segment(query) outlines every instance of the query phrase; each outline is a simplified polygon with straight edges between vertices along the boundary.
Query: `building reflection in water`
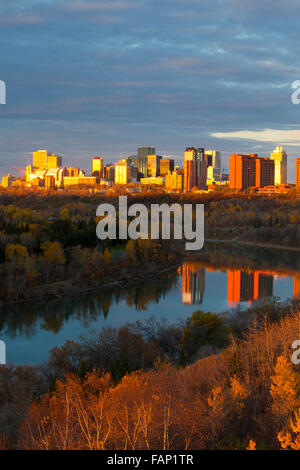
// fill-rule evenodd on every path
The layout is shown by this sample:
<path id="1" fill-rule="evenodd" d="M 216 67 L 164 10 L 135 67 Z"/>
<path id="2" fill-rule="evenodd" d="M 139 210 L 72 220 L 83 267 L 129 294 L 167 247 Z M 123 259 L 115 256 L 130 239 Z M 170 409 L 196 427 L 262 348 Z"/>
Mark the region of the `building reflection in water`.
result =
<path id="1" fill-rule="evenodd" d="M 197 263 L 184 263 L 182 266 L 182 302 L 185 304 L 202 304 L 205 290 L 205 269 Z"/>
<path id="2" fill-rule="evenodd" d="M 297 274 L 294 279 L 294 297 L 296 298 L 300 298 L 300 274 Z"/>
<path id="3" fill-rule="evenodd" d="M 249 306 L 256 301 L 272 297 L 274 294 L 274 279 L 285 277 L 291 274 L 259 270 L 255 271 L 236 269 L 229 269 L 227 272 L 227 301 L 230 308 L 236 307 L 241 302 L 248 302 Z M 206 271 L 218 271 L 219 267 L 204 265 L 200 262 L 185 262 L 179 271 L 182 275 L 182 302 L 185 304 L 202 304 L 206 286 Z M 300 298 L 300 274 L 294 274 L 294 297 Z"/>
<path id="4" fill-rule="evenodd" d="M 247 302 L 251 303 L 252 301 L 261 300 L 265 298 L 273 296 L 273 275 L 263 272 L 257 271 L 251 272 L 239 270 L 228 270 L 228 290 L 227 292 L 228 304 L 231 308 L 241 302 Z"/>

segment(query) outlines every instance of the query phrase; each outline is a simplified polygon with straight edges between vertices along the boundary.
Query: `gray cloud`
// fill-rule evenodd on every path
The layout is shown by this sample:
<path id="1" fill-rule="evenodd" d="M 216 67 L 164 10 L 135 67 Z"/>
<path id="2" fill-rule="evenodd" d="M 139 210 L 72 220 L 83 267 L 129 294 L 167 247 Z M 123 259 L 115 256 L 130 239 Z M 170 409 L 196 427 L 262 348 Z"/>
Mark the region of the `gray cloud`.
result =
<path id="1" fill-rule="evenodd" d="M 2 174 L 16 166 L 20 167 L 26 163 L 24 155 L 38 147 L 49 148 L 64 154 L 66 161 L 89 167 L 88 158 L 94 154 L 101 154 L 109 160 L 117 160 L 121 155 L 133 153 L 138 145 L 156 145 L 158 151 L 181 159 L 186 145 L 198 145 L 222 149 L 225 163 L 230 152 L 259 150 L 263 155 L 269 153 L 277 142 L 252 140 L 246 132 L 262 132 L 266 129 L 285 131 L 299 129 L 300 107 L 291 104 L 291 83 L 300 77 L 298 45 L 300 3 L 296 1 L 217 0 L 213 2 L 194 0 L 126 0 L 95 1 L 57 0 L 12 0 L 8 2 L 0 1 L 0 37 L 2 48 L 0 60 L 1 79 L 7 82 L 7 106 L 0 106 L 0 170 Z M 297 148 L 294 144 L 289 147 L 290 177 L 294 177 Z M 245 131 L 243 140 L 235 138 L 238 131 Z"/>

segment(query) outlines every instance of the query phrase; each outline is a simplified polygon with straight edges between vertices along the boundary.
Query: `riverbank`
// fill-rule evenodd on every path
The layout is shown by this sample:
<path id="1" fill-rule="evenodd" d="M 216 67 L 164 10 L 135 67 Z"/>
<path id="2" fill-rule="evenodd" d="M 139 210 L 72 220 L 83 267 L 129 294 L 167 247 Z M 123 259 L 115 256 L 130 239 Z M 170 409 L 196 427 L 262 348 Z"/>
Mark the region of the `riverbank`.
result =
<path id="1" fill-rule="evenodd" d="M 296 247 L 288 246 L 277 244 L 266 243 L 250 241 L 239 240 L 238 237 L 233 239 L 228 240 L 224 239 L 206 239 L 205 242 L 227 244 L 239 246 L 247 246 L 265 248 L 279 250 L 284 250 L 300 252 L 300 247 Z"/>
<path id="2" fill-rule="evenodd" d="M 150 280 L 167 272 L 179 268 L 184 261 L 192 261 L 204 255 L 203 251 L 199 252 L 177 252 L 174 262 L 167 264 L 162 268 L 160 264 L 156 263 L 147 268 L 143 264 L 141 267 L 134 265 L 131 272 L 127 269 L 124 273 L 124 266 L 114 266 L 114 272 L 109 275 L 104 273 L 100 278 L 91 277 L 77 280 L 70 279 L 37 286 L 29 289 L 29 295 L 25 298 L 21 298 L 1 303 L 1 308 L 8 306 L 14 306 L 24 304 L 35 301 L 48 301 L 75 294 L 82 294 L 95 291 L 98 289 L 124 288 L 141 282 L 144 280 Z M 270 250 L 296 252 L 300 252 L 300 248 L 266 243 L 259 243 L 236 240 L 227 240 L 205 239 L 206 244 L 227 246 L 232 249 L 249 247 L 254 248 L 264 248 Z M 118 276 L 115 272 L 119 270 L 121 274 Z"/>

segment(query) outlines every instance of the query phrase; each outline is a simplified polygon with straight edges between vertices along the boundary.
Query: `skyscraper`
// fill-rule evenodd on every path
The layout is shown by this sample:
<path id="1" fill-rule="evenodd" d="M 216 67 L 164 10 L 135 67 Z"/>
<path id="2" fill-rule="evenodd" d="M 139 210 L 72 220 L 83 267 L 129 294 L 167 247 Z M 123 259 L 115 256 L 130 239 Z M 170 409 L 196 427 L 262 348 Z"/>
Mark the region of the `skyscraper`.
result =
<path id="1" fill-rule="evenodd" d="M 101 157 L 93 157 L 92 162 L 92 176 L 97 176 L 95 177 L 102 178 L 103 176 L 103 158 Z"/>
<path id="2" fill-rule="evenodd" d="M 168 159 L 162 158 L 160 161 L 160 176 L 165 176 L 170 172 L 171 174 L 174 170 L 174 160 L 172 159 Z"/>
<path id="3" fill-rule="evenodd" d="M 148 177 L 156 177 L 160 175 L 160 161 L 162 157 L 157 155 L 148 155 L 147 158 L 147 171 Z"/>
<path id="4" fill-rule="evenodd" d="M 115 184 L 127 184 L 132 181 L 131 180 L 131 167 L 128 163 L 126 159 L 121 160 L 115 164 Z"/>
<path id="5" fill-rule="evenodd" d="M 147 177 L 148 175 L 148 155 L 155 155 L 156 153 L 155 148 L 153 147 L 140 147 L 139 149 L 138 147 L 137 165 L 139 176 L 140 177 Z"/>
<path id="6" fill-rule="evenodd" d="M 256 170 L 256 184 L 255 182 L 256 187 L 258 187 L 273 186 L 275 181 L 275 166 L 274 161 L 268 158 L 257 158 L 255 161 L 256 167 L 255 172 Z"/>
<path id="7" fill-rule="evenodd" d="M 207 150 L 209 151 L 205 151 L 205 157 L 209 171 L 210 175 L 210 179 L 218 181 L 222 180 L 221 179 L 221 152 L 216 150 Z"/>
<path id="8" fill-rule="evenodd" d="M 287 155 L 283 147 L 277 146 L 275 150 L 271 154 L 270 159 L 275 161 L 275 185 L 286 184 L 287 182 Z"/>
<path id="9" fill-rule="evenodd" d="M 205 157 L 205 153 L 204 148 L 187 147 L 184 153 L 184 191 L 190 191 L 194 187 L 205 190 L 206 189 L 207 171 L 207 165 Z"/>
<path id="10" fill-rule="evenodd" d="M 55 155 L 51 153 L 48 154 L 47 150 L 39 150 L 35 152 L 33 152 L 33 167 L 35 167 L 40 170 L 45 170 L 53 168 L 57 168 L 62 166 L 62 157 L 60 156 Z"/>
<path id="11" fill-rule="evenodd" d="M 250 154 L 246 155 L 240 154 L 230 154 L 230 166 L 229 170 L 230 176 L 229 187 L 233 189 L 237 189 L 244 190 L 251 187 L 255 187 L 256 183 L 256 162 L 257 154 Z"/>

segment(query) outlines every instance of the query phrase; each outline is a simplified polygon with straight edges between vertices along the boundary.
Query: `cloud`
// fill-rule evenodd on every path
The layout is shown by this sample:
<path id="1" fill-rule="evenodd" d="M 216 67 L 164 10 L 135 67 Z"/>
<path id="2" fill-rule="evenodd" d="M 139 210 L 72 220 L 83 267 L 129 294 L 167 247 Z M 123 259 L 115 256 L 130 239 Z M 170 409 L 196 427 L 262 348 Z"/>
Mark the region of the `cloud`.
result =
<path id="1" fill-rule="evenodd" d="M 26 15 L 17 14 L 13 15 L 1 15 L 0 18 L 0 26 L 16 26 L 29 25 L 33 25 L 40 24 L 46 21 L 46 19 L 39 15 Z"/>
<path id="2" fill-rule="evenodd" d="M 211 133 L 210 136 L 220 139 L 229 139 L 233 140 L 240 139 L 247 141 L 253 141 L 275 143 L 280 143 L 284 145 L 295 146 L 300 146 L 300 129 L 284 130 L 268 129 L 260 131 L 248 131 L 222 132 Z"/>

